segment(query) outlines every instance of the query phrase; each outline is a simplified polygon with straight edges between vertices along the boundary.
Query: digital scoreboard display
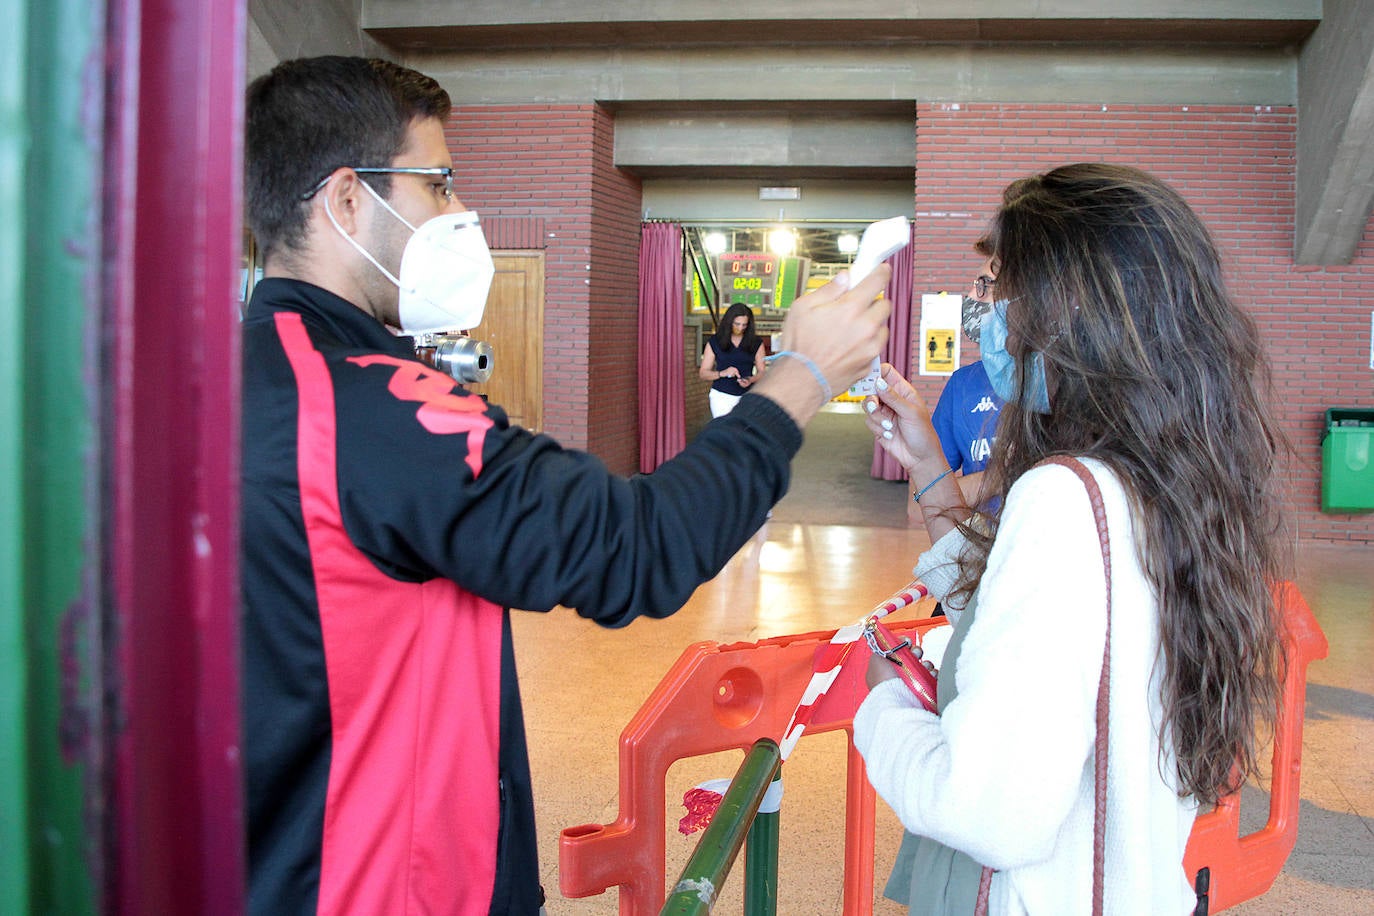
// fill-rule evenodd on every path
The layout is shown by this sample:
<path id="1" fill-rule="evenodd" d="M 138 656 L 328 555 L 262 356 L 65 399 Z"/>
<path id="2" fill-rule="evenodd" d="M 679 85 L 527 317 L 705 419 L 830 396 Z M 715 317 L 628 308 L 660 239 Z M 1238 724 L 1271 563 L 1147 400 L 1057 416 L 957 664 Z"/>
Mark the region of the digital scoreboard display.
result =
<path id="1" fill-rule="evenodd" d="M 809 260 L 796 258 L 783 258 L 767 253 L 734 252 L 717 255 L 716 263 L 721 303 L 725 305 L 742 302 L 754 308 L 786 308 L 796 296 L 800 282 L 805 283 L 805 276 L 809 271 Z"/>
<path id="2" fill-rule="evenodd" d="M 772 307 L 779 259 L 775 256 L 764 253 L 724 253 L 718 256 L 718 275 L 722 296 L 722 302 L 743 302 L 753 307 Z"/>

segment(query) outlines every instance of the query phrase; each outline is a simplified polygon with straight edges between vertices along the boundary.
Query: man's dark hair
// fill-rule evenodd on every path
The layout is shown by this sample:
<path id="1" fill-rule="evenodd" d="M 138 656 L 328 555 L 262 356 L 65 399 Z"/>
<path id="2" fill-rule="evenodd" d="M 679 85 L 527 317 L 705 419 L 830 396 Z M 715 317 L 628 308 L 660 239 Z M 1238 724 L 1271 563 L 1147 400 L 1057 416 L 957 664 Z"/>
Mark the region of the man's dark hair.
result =
<path id="1" fill-rule="evenodd" d="M 328 56 L 285 61 L 249 85 L 246 102 L 246 211 L 250 228 L 264 253 L 298 246 L 303 238 L 309 203 L 301 196 L 336 169 L 343 167 L 383 167 L 391 165 L 404 143 L 410 123 L 417 118 L 447 119 L 451 109 L 450 96 L 433 78 L 384 60 L 355 57 Z M 369 183 L 384 196 L 390 192 L 389 175 L 368 176 Z"/>

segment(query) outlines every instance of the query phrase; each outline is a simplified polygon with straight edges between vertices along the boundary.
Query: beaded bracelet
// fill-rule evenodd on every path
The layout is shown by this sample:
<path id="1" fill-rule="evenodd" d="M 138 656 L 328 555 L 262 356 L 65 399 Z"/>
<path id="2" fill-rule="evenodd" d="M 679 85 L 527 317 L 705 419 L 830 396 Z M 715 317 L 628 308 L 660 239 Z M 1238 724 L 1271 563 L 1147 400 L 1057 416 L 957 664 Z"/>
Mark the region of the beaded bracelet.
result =
<path id="1" fill-rule="evenodd" d="M 791 357 L 803 363 L 813 375 L 821 388 L 824 396 L 824 403 L 828 403 L 833 397 L 832 390 L 824 375 L 814 361 L 799 352 L 788 350 L 783 350 L 774 355 L 771 359 L 778 359 L 784 357 Z"/>
<path id="2" fill-rule="evenodd" d="M 913 501 L 919 503 L 920 498 L 936 484 L 947 475 L 952 472 L 952 468 L 948 467 L 945 471 L 940 474 L 924 487 L 913 495 Z"/>

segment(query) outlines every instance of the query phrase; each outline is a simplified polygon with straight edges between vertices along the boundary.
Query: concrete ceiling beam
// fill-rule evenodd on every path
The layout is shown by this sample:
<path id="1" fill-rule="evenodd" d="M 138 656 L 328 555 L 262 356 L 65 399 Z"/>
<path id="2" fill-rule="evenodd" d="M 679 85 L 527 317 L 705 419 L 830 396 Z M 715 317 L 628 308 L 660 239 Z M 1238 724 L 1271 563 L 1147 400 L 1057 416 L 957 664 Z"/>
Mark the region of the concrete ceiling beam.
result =
<path id="1" fill-rule="evenodd" d="M 834 116 L 770 110 L 757 112 L 738 110 L 702 113 L 623 111 L 617 115 L 614 159 L 617 166 L 646 177 L 664 174 L 721 177 L 741 177 L 781 174 L 816 177 L 850 175 L 877 178 L 914 177 L 916 144 L 914 106 L 908 104 L 904 113 L 893 116 L 867 115 Z"/>
<path id="2" fill-rule="evenodd" d="M 1295 218 L 1295 259 L 1298 263 L 1324 265 L 1349 263 L 1356 253 L 1374 209 L 1374 20 L 1368 0 L 1328 0 L 1328 17 L 1304 49 L 1299 64 L 1299 108 Z"/>
<path id="3" fill-rule="evenodd" d="M 963 0 L 936 0 L 919 4 L 894 0 L 866 3 L 861 9 L 838 7 L 829 0 L 761 0 L 742 7 L 733 0 L 696 0 L 690 4 L 669 0 L 570 0 L 524 4 L 493 0 L 473 0 L 460 4 L 439 0 L 366 0 L 362 7 L 362 25 L 381 41 L 405 49 L 517 48 L 591 46 L 614 47 L 720 44 L 839 43 L 848 45 L 943 41 L 1157 41 L 1238 44 L 1297 45 L 1313 30 L 1323 14 L 1320 0 L 1017 0 L 989 0 L 978 5 L 976 18 Z"/>
<path id="4" fill-rule="evenodd" d="M 409 53 L 404 62 L 438 79 L 458 104 L 585 103 L 652 106 L 777 103 L 793 107 L 842 103 L 861 105 L 922 101 L 989 101 L 1148 104 L 1228 104 L 1293 105 L 1297 103 L 1296 52 L 1283 49 L 1198 49 L 1153 46 L 1079 47 L 1027 45 L 981 48 L 936 45 L 906 48 L 816 48 L 799 53 L 792 49 L 594 50 Z"/>

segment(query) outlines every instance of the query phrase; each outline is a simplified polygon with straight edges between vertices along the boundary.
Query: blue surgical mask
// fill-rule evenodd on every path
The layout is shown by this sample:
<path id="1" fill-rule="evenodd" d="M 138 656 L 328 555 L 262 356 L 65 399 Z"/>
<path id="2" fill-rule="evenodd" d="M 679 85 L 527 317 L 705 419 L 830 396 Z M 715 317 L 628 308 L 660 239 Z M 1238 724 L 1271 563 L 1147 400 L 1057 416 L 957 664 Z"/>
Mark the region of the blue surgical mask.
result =
<path id="1" fill-rule="evenodd" d="M 1007 326 L 1006 316 L 1009 300 L 997 300 L 983 321 L 980 348 L 981 358 L 994 391 L 1004 402 L 1019 402 L 1023 409 L 1044 414 L 1050 413 L 1043 353 L 1036 352 L 1031 355 L 1028 389 L 1023 398 L 1018 397 L 1018 380 L 1020 376 L 1015 360 L 1006 350 Z"/>

